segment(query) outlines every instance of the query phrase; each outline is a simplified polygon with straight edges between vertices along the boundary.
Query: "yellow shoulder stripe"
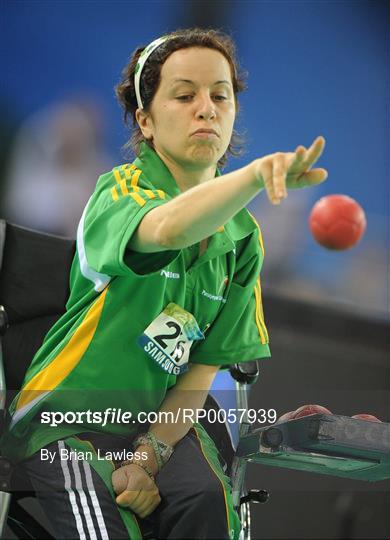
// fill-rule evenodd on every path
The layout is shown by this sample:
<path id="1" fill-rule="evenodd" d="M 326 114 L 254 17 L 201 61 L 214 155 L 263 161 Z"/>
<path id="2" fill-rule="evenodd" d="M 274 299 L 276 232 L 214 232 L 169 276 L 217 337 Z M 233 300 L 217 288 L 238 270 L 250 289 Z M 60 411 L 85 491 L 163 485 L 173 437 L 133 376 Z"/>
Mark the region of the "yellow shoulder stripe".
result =
<path id="1" fill-rule="evenodd" d="M 261 342 L 264 346 L 269 340 L 268 332 L 264 322 L 264 317 L 261 299 L 261 291 L 260 278 L 258 278 L 254 290 L 256 306 L 255 311 L 255 319 L 257 327 L 259 331 Z"/>
<path id="2" fill-rule="evenodd" d="M 116 185 L 111 188 L 111 196 L 114 201 L 118 201 L 121 196 L 131 196 L 135 202 L 141 206 L 145 205 L 147 199 L 157 199 L 155 198 L 165 199 L 166 195 L 162 190 L 156 189 L 158 190 L 142 189 L 138 184 L 138 183 L 142 170 L 136 168 L 134 164 L 127 164 L 114 168 L 113 171 L 114 177 L 116 181 Z"/>
<path id="3" fill-rule="evenodd" d="M 126 179 L 130 179 L 131 177 L 131 171 L 135 170 L 136 168 L 134 164 L 126 164 L 122 166 L 123 172 L 124 170 L 125 177 Z"/>
<path id="4" fill-rule="evenodd" d="M 126 179 L 122 179 L 120 183 L 120 188 L 123 195 L 127 195 L 129 194 L 126 183 Z"/>
<path id="5" fill-rule="evenodd" d="M 258 229 L 258 236 L 260 247 L 264 258 L 265 254 L 263 240 L 262 236 L 261 229 L 257 221 L 253 215 L 248 211 L 249 214 L 252 219 L 256 225 Z"/>
<path id="6" fill-rule="evenodd" d="M 135 186 L 138 181 L 139 176 L 142 171 L 136 168 L 135 164 L 126 164 L 121 166 L 115 167 L 113 170 L 114 177 L 117 183 L 119 184 L 124 180 L 128 179 L 132 179 L 135 174 L 136 180 L 134 184 Z"/>
<path id="7" fill-rule="evenodd" d="M 121 176 L 119 170 L 116 168 L 114 168 L 113 171 L 115 179 L 117 183 L 120 183 L 121 179 Z"/>
<path id="8" fill-rule="evenodd" d="M 129 194 L 141 207 L 145 205 L 146 203 L 146 201 L 137 193 L 132 192 L 134 193 L 129 193 Z"/>
<path id="9" fill-rule="evenodd" d="M 118 193 L 116 189 L 116 186 L 115 186 L 111 188 L 111 195 L 113 200 L 116 201 L 120 198 L 119 197 Z"/>
<path id="10" fill-rule="evenodd" d="M 137 186 L 139 178 L 142 172 L 140 169 L 136 169 L 134 173 L 132 174 L 131 183 L 132 187 Z"/>
<path id="11" fill-rule="evenodd" d="M 269 342 L 269 338 L 267 329 L 264 320 L 264 316 L 262 304 L 262 295 L 261 291 L 260 276 L 257 280 L 254 290 L 256 305 L 255 316 L 256 324 L 258 328 L 262 344 L 265 344 Z M 250 216 L 256 225 L 258 230 L 258 239 L 263 258 L 265 254 L 262 235 L 260 227 L 257 221 L 253 215 L 248 211 Z"/>
<path id="12" fill-rule="evenodd" d="M 78 364 L 91 342 L 99 322 L 104 305 L 106 295 L 108 291 L 109 287 L 107 287 L 94 302 L 87 312 L 82 322 L 68 342 L 55 358 L 44 368 L 33 377 L 23 388 L 20 393 L 16 406 L 16 411 L 20 410 L 38 397 L 41 393 L 45 393 L 54 389 L 65 379 Z"/>

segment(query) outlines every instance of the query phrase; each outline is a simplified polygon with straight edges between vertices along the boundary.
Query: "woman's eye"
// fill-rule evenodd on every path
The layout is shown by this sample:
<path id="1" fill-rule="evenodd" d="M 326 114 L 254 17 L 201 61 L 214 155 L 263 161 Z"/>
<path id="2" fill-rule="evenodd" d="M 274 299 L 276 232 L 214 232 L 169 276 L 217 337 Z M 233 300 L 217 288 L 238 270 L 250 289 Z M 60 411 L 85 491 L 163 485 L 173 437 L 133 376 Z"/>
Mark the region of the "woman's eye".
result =
<path id="1" fill-rule="evenodd" d="M 223 95 L 216 95 L 215 94 L 214 99 L 218 101 L 223 101 L 227 99 L 227 97 Z"/>
<path id="2" fill-rule="evenodd" d="M 179 95 L 181 96 L 177 96 L 176 99 L 182 101 L 189 101 L 192 97 L 192 95 Z"/>

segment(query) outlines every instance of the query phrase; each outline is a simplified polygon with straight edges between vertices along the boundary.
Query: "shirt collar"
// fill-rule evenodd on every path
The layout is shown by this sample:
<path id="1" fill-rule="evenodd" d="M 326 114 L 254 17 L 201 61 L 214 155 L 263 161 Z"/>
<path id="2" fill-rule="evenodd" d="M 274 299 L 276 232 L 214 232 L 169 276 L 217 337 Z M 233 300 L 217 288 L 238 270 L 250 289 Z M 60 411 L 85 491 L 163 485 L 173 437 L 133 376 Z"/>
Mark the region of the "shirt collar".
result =
<path id="1" fill-rule="evenodd" d="M 142 142 L 140 146 L 140 152 L 134 163 L 137 168 L 141 169 L 145 176 L 157 189 L 161 189 L 171 197 L 173 198 L 181 193 L 179 188 L 168 168 L 155 151 L 146 143 Z"/>

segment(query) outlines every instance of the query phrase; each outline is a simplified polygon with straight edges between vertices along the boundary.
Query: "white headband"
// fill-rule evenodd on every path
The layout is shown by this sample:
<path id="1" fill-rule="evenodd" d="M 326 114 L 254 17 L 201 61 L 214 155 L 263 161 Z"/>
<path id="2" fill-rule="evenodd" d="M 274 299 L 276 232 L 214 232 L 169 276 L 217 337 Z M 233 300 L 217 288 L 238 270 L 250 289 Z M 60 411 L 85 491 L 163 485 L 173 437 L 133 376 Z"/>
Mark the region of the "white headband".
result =
<path id="1" fill-rule="evenodd" d="M 143 105 L 141 97 L 140 86 L 140 81 L 143 68 L 149 56 L 153 53 L 155 49 L 165 42 L 168 38 L 168 36 L 162 36 L 149 44 L 141 53 L 136 66 L 134 79 L 135 89 L 138 107 L 143 110 Z"/>

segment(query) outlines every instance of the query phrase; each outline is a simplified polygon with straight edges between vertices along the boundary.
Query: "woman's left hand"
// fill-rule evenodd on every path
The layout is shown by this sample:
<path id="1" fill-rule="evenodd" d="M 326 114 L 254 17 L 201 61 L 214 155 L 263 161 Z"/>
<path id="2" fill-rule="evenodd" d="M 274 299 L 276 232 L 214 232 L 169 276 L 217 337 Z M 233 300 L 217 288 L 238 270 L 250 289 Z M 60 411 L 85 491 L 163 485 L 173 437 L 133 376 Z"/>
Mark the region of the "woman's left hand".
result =
<path id="1" fill-rule="evenodd" d="M 117 504 L 122 507 L 128 508 L 141 518 L 144 518 L 151 514 L 161 501 L 158 488 L 155 483 L 142 468 L 134 464 L 130 464 L 119 468 L 112 474 L 112 483 L 114 491 L 118 495 L 116 499 Z"/>

